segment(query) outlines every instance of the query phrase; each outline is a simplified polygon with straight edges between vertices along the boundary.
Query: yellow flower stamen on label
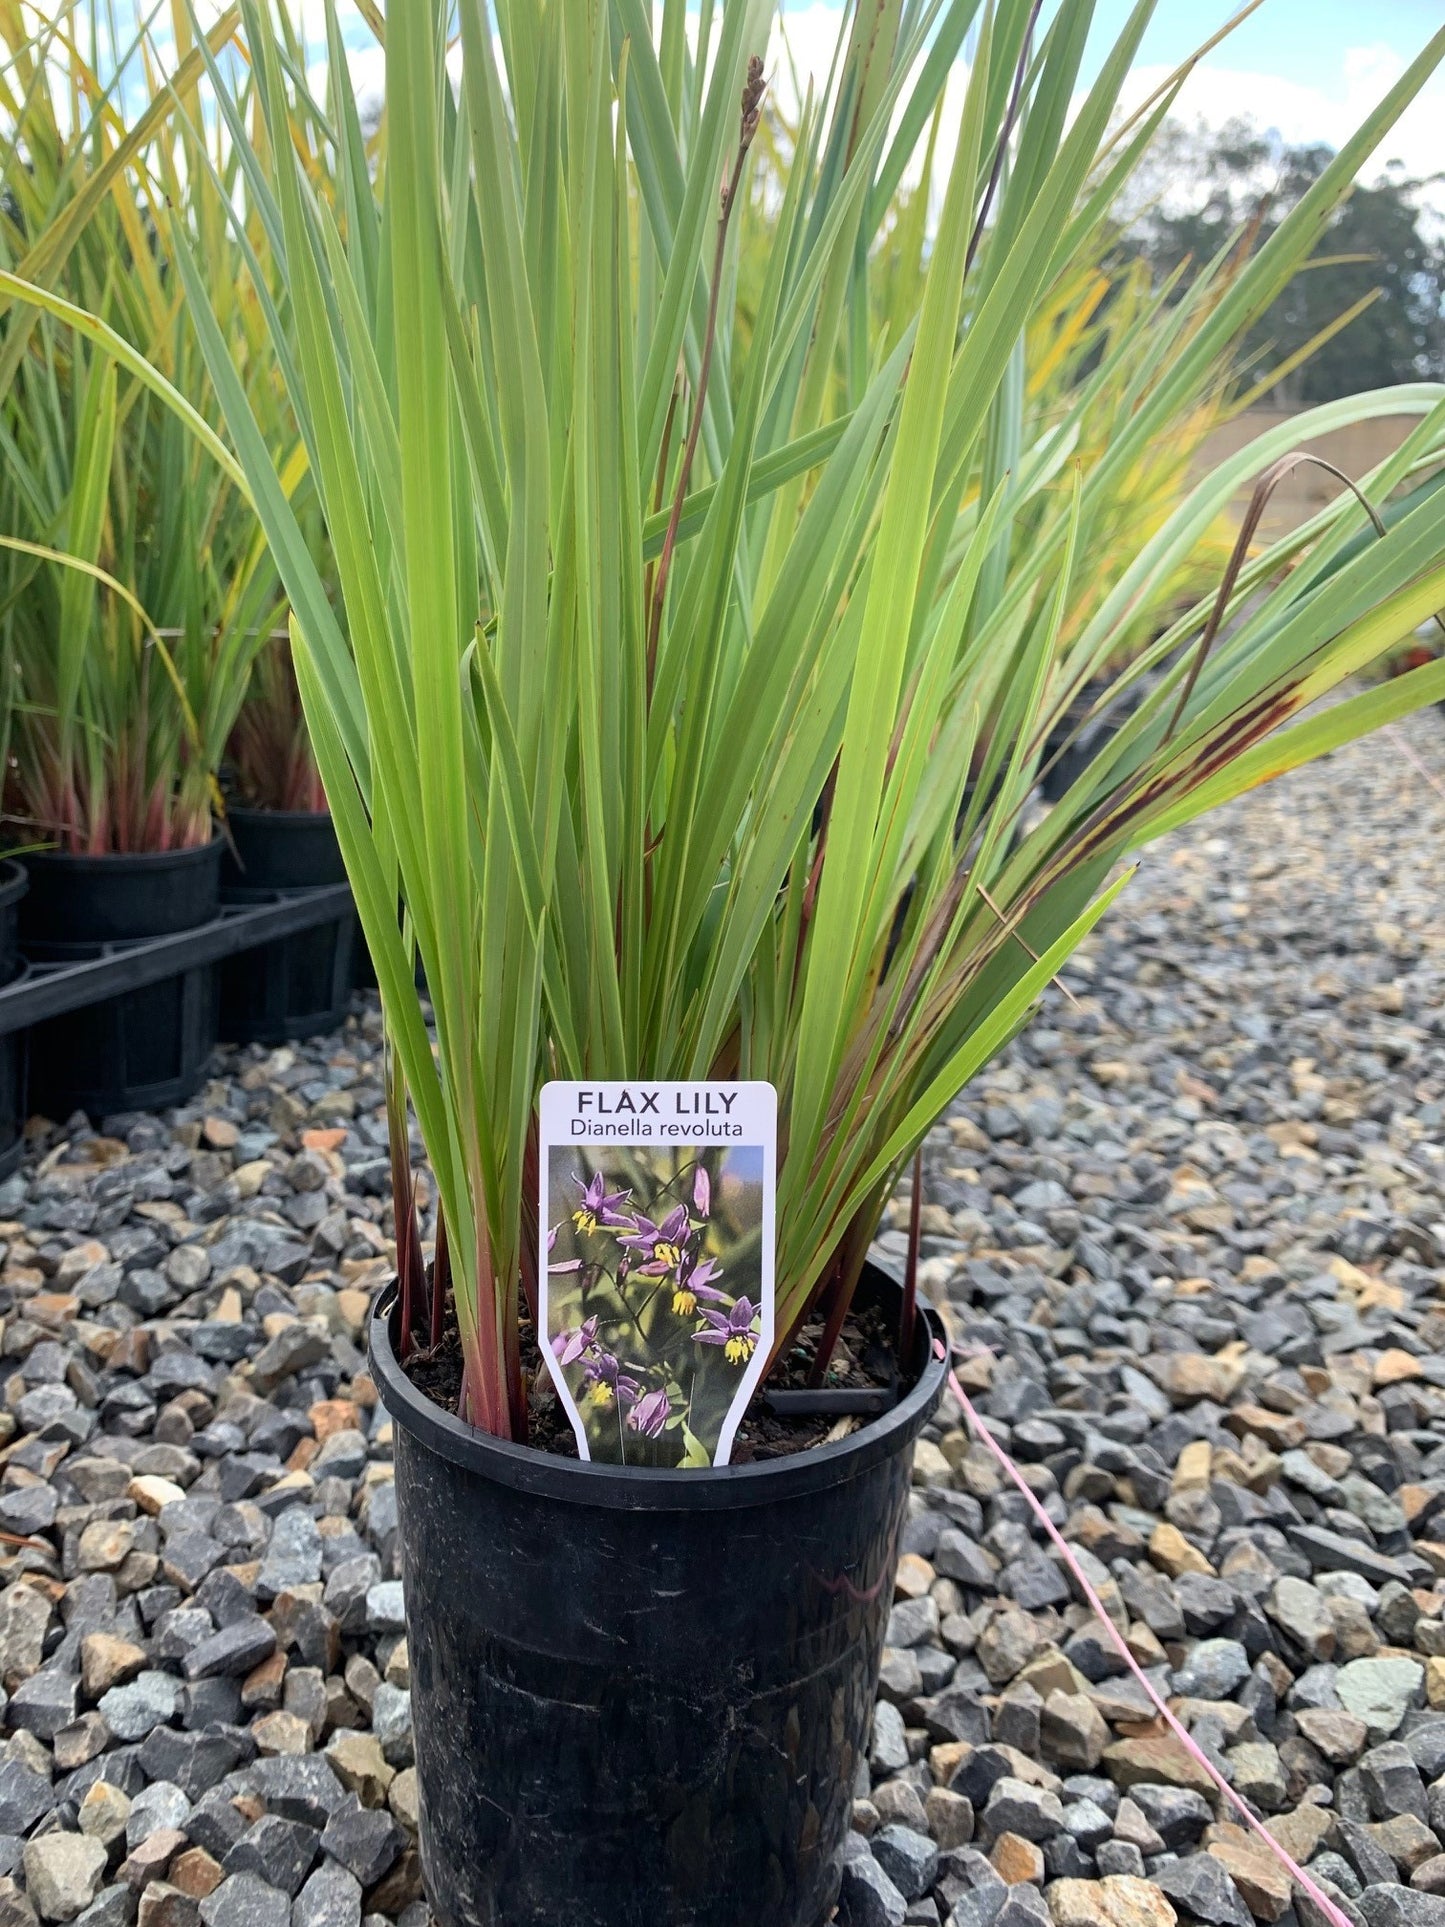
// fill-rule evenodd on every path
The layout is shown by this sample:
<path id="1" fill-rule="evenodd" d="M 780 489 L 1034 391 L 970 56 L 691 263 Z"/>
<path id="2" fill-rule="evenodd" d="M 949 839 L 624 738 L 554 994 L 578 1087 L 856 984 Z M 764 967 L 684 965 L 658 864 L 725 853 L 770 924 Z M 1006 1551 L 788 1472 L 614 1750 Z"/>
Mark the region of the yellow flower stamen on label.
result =
<path id="1" fill-rule="evenodd" d="M 654 1244 L 653 1253 L 654 1261 L 670 1267 L 678 1267 L 682 1260 L 682 1249 L 678 1245 L 662 1242 Z"/>
<path id="2" fill-rule="evenodd" d="M 592 1403 L 600 1407 L 609 1407 L 613 1401 L 613 1394 L 612 1389 L 605 1381 L 599 1380 L 593 1386 L 591 1392 Z"/>
<path id="3" fill-rule="evenodd" d="M 697 1301 L 694 1293 L 684 1287 L 675 1291 L 672 1301 L 672 1310 L 675 1315 L 685 1317 L 693 1315 L 697 1307 Z"/>
<path id="4" fill-rule="evenodd" d="M 728 1339 L 725 1348 L 725 1357 L 729 1363 L 738 1364 L 745 1362 L 749 1356 L 752 1348 L 750 1340 L 741 1336 Z"/>
<path id="5" fill-rule="evenodd" d="M 581 1233 L 590 1234 L 596 1231 L 598 1227 L 595 1214 L 584 1207 L 579 1209 L 572 1214 L 574 1224 Z"/>

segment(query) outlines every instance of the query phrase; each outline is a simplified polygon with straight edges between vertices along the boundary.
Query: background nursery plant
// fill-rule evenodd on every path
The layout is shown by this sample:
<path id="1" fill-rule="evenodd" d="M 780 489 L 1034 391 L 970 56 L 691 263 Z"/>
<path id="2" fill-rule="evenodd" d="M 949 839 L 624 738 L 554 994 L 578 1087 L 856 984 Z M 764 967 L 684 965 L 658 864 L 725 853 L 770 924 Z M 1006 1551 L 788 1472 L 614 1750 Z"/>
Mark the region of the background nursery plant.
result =
<path id="1" fill-rule="evenodd" d="M 1061 283 L 1099 256 L 1110 208 L 1176 96 L 1182 72 L 1122 122 L 1118 101 L 1152 8 L 1143 0 L 1082 89 L 1091 0 L 1065 0 L 1047 22 L 1024 0 L 864 0 L 846 13 L 829 82 L 802 105 L 760 285 L 738 327 L 738 216 L 763 105 L 771 5 L 745 0 L 703 11 L 698 48 L 682 1 L 600 0 L 498 7 L 495 38 L 483 0 L 396 7 L 386 17 L 387 155 L 373 179 L 332 13 L 326 128 L 264 6 L 241 7 L 267 140 L 239 151 L 238 199 L 275 245 L 290 321 L 269 317 L 332 540 L 343 614 L 332 608 L 211 305 L 193 239 L 172 223 L 178 266 L 226 421 L 291 604 L 298 684 L 380 984 L 395 1061 L 402 1345 L 421 1337 L 425 1283 L 399 1110 L 406 1092 L 437 1178 L 449 1282 L 465 1360 L 462 1414 L 485 1432 L 523 1439 L 529 1421 L 518 1325 L 538 1275 L 534 1103 L 547 1077 L 752 1077 L 779 1092 L 778 1350 L 820 1313 L 822 1370 L 886 1197 L 939 1110 L 1008 1037 L 1120 889 L 1119 859 L 1211 805 L 1442 693 L 1439 664 L 1320 711 L 1312 707 L 1445 602 L 1445 396 L 1422 383 L 1325 405 L 1220 466 L 1131 547 L 1112 539 L 1119 497 L 1160 432 L 1210 397 L 1234 345 L 1305 260 L 1360 167 L 1445 53 L 1438 33 L 1264 246 L 1207 277 L 1209 296 L 1108 332 L 1058 411 L 1040 421 L 1026 401 Z M 1361 483 L 1381 527 L 1351 494 L 1234 570 L 1119 671 L 1119 639 L 1149 632 L 1186 559 L 1232 495 L 1306 435 L 1386 413 L 1412 422 L 1401 450 Z M 915 300 L 869 301 L 882 224 L 958 59 L 968 87 Z M 1025 807 L 1079 690 L 1102 678 L 1097 708 L 1144 684 L 1129 720 L 1039 822 Z M 330 140 L 336 202 L 314 191 L 303 153 Z M 435 1052 L 412 981 L 418 951 L 435 1011 Z M 1100 394 L 1112 393 L 1110 433 L 1083 432 Z M 229 82 L 209 63 L 223 115 L 236 119 Z"/>
<path id="2" fill-rule="evenodd" d="M 148 37 L 158 24 L 124 8 L 98 11 L 72 3 L 40 13 L 12 1 L 0 8 L 0 113 L 9 134 L 0 171 L 0 618 L 15 667 L 17 699 L 9 812 L 20 834 L 84 856 L 179 849 L 211 840 L 218 770 L 262 639 L 283 614 L 280 584 L 238 466 L 219 439 L 216 400 L 171 256 L 170 219 L 184 227 L 248 397 L 315 548 L 316 510 L 262 311 L 272 298 L 266 237 L 259 227 L 232 230 L 226 211 L 239 164 L 225 125 L 192 133 L 172 101 L 195 108 L 205 66 L 183 4 L 168 13 L 174 44 L 165 86 Z M 135 87 L 148 77 L 156 91 L 146 111 L 128 122 Z M 211 31 L 220 47 L 235 28 L 232 14 Z M 153 392 L 162 381 L 179 414 Z"/>
<path id="3" fill-rule="evenodd" d="M 226 760 L 234 776 L 237 797 L 247 805 L 277 811 L 321 812 L 326 809 L 325 794 L 311 748 L 292 661 L 289 633 L 281 630 L 270 635 L 257 651 L 252 664 L 250 682 L 229 739 Z"/>

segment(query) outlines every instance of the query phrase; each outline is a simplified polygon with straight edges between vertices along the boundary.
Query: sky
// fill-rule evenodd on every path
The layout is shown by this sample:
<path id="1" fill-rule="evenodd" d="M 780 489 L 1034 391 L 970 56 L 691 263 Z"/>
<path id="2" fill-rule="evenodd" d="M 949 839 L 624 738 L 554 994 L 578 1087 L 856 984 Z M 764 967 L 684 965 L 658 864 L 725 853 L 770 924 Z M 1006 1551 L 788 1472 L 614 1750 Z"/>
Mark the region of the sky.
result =
<path id="1" fill-rule="evenodd" d="M 1180 110 L 1214 125 L 1242 111 L 1289 142 L 1321 140 L 1337 146 L 1445 20 L 1439 0 L 1275 0 L 1264 0 L 1262 7 L 1209 56 L 1185 88 Z M 1161 0 L 1140 53 L 1141 72 L 1157 81 L 1228 17 L 1230 9 L 1204 0 Z M 1422 179 L 1445 170 L 1445 76 L 1435 75 L 1380 152 L 1380 162 L 1399 157 L 1412 177 Z M 1126 0 L 1100 0 L 1099 27 L 1116 34 L 1127 16 Z"/>
<path id="2" fill-rule="evenodd" d="M 1201 64 L 1187 84 L 1177 110 L 1187 119 L 1215 127 L 1242 113 L 1287 143 L 1322 141 L 1337 147 L 1445 19 L 1442 0 L 1263 0 L 1258 10 Z M 1190 52 L 1225 23 L 1239 0 L 1159 0 L 1125 96 L 1126 107 L 1137 104 Z M 1445 69 L 1431 80 L 1365 172 L 1369 179 L 1391 160 L 1400 160 L 1411 179 L 1445 174 L 1445 74 Z M 840 0 L 783 0 L 783 20 L 799 68 L 825 75 L 841 17 Z M 380 85 L 381 56 L 350 0 L 340 0 L 361 86 Z M 1132 0 L 1099 0 L 1084 78 L 1087 83 L 1127 18 Z M 292 0 L 308 20 L 315 18 L 317 51 L 321 49 L 322 0 Z M 1428 196 L 1433 206 L 1445 212 L 1444 181 Z M 780 51 L 775 39 L 769 62 L 776 70 Z M 1050 13 L 1058 0 L 1045 0 Z"/>
<path id="3" fill-rule="evenodd" d="M 1322 141 L 1337 147 L 1445 19 L 1440 0 L 1263 0 L 1261 7 L 1210 54 L 1187 83 L 1177 111 L 1184 117 L 1214 126 L 1243 113 L 1288 143 Z M 1159 0 L 1125 98 L 1130 106 L 1143 98 L 1236 10 L 1227 0 Z M 1434 77 L 1379 153 L 1377 167 L 1397 157 L 1413 179 L 1445 172 L 1445 75 Z M 841 12 L 833 0 L 785 0 L 784 19 L 800 65 L 825 70 Z M 1099 0 L 1083 79 L 1090 80 L 1128 18 L 1131 0 Z"/>

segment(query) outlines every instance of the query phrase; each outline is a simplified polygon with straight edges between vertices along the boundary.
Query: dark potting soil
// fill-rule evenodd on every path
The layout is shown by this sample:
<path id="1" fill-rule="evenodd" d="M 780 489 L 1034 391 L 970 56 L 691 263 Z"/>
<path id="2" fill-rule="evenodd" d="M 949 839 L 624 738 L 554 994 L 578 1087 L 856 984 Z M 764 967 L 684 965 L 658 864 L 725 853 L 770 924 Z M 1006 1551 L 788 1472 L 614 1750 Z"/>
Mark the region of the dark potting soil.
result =
<path id="1" fill-rule="evenodd" d="M 821 1318 L 813 1318 L 757 1391 L 736 1434 L 730 1463 L 743 1464 L 785 1457 L 820 1446 L 845 1435 L 867 1420 L 835 1414 L 780 1415 L 767 1407 L 770 1392 L 811 1389 L 810 1372 L 823 1327 Z M 822 1385 L 824 1391 L 886 1390 L 896 1383 L 896 1334 L 880 1306 L 868 1306 L 849 1314 Z M 579 1456 L 575 1434 L 543 1365 L 532 1322 L 524 1314 L 520 1327 L 522 1370 L 528 1389 L 529 1446 L 556 1456 L 575 1459 Z M 436 1348 L 413 1350 L 403 1366 L 412 1382 L 425 1397 L 452 1413 L 458 1409 L 462 1379 L 462 1355 L 458 1328 L 449 1303 L 445 1330 Z"/>

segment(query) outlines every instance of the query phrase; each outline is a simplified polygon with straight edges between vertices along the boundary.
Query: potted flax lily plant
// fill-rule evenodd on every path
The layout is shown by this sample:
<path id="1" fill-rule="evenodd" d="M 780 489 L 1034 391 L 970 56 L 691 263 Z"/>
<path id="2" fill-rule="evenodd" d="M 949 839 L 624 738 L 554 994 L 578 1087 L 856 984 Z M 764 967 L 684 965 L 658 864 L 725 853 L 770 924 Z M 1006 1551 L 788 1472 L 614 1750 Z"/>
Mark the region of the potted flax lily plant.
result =
<path id="1" fill-rule="evenodd" d="M 426 1879 L 447 1927 L 556 1921 L 817 1924 L 836 1899 L 852 1777 L 865 1742 L 913 1439 L 942 1394 L 936 1324 L 865 1263 L 880 1209 L 941 1109 L 1011 1035 L 1122 887 L 1121 858 L 1194 814 L 1441 693 L 1438 664 L 1323 709 L 1315 705 L 1445 602 L 1445 394 L 1426 383 L 1330 405 L 1224 463 L 1125 554 L 1108 541 L 1142 458 L 1216 390 L 1240 335 L 1319 245 L 1350 182 L 1445 51 L 1432 41 L 1263 248 L 1199 278 L 1206 291 L 1113 332 L 1045 417 L 1024 404 L 1060 293 L 1106 245 L 1106 216 L 1176 95 L 1182 70 L 1129 119 L 1117 107 L 1151 10 L 1143 0 L 1082 85 L 1091 0 L 862 0 L 843 10 L 836 61 L 766 173 L 757 166 L 771 0 L 727 0 L 692 17 L 683 0 L 414 0 L 385 14 L 386 154 L 372 174 L 333 10 L 325 99 L 313 98 L 260 0 L 241 13 L 268 138 L 251 150 L 220 71 L 210 77 L 241 158 L 237 207 L 272 236 L 286 297 L 272 321 L 333 549 L 340 607 L 328 596 L 230 359 L 182 220 L 172 227 L 192 318 L 290 603 L 299 691 L 380 986 L 391 1053 L 398 1284 L 373 1321 L 372 1360 L 395 1425 Z M 824 1380 L 850 1312 L 889 1313 L 900 1394 L 886 1413 L 818 1449 L 715 1469 L 580 1464 L 552 1449 L 532 1314 L 551 1224 L 538 1213 L 537 1099 L 547 1079 L 761 1079 L 778 1093 L 775 1369 Z M 1397 454 L 1283 543 L 1237 555 L 1216 590 L 1115 671 L 1108 667 L 1232 497 L 1305 435 L 1389 412 L 1410 420 Z M 908 293 L 875 299 L 906 177 L 957 63 L 966 69 L 961 119 Z M 1051 742 L 1080 690 L 1149 679 L 1130 717 L 1042 819 L 1027 811 Z M 430 1269 L 407 1154 L 407 1104 L 418 1121 L 439 1197 Z M 604 1226 L 621 1190 L 579 1167 L 575 1230 Z M 324 125 L 340 188 L 321 198 L 300 158 Z M 1108 384 L 1119 394 L 1111 434 L 1080 431 Z M 653 1388 L 611 1385 L 635 1413 Z M 420 954 L 435 1031 L 413 984 Z"/>
<path id="2" fill-rule="evenodd" d="M 3 804 L 8 837 L 34 853 L 20 916 L 21 946 L 34 961 L 68 962 L 205 923 L 216 915 L 222 850 L 216 773 L 249 677 L 257 636 L 279 619 L 280 585 L 239 468 L 214 431 L 217 412 L 201 349 L 184 316 L 164 239 L 167 207 L 186 207 L 194 234 L 206 238 L 206 275 L 257 408 L 284 421 L 284 392 L 257 304 L 237 275 L 246 252 L 229 230 L 222 186 L 189 164 L 167 99 L 126 125 L 119 105 L 122 75 L 145 53 L 141 28 L 68 1 L 55 9 L 0 8 L 0 111 L 12 136 L 0 160 L 0 635 L 15 681 Z M 39 1027 L 31 1040 L 32 1098 L 56 1116 L 180 1102 L 198 1085 L 217 1032 L 213 970 L 205 964 Z M 175 85 L 187 96 L 206 71 L 177 5 Z M 161 377 L 180 409 L 164 406 L 153 390 Z"/>
<path id="3" fill-rule="evenodd" d="M 290 636 L 283 628 L 267 636 L 256 653 L 245 698 L 231 732 L 226 755 L 228 847 L 221 868 L 222 902 L 239 904 L 262 902 L 273 896 L 344 883 L 345 870 L 304 719 L 292 661 Z M 349 904 L 332 920 L 226 959 L 219 968 L 221 1034 L 234 1042 L 275 1044 L 335 1028 L 344 1020 L 352 989 L 356 918 Z"/>

